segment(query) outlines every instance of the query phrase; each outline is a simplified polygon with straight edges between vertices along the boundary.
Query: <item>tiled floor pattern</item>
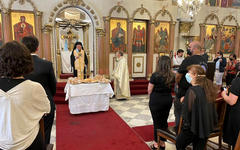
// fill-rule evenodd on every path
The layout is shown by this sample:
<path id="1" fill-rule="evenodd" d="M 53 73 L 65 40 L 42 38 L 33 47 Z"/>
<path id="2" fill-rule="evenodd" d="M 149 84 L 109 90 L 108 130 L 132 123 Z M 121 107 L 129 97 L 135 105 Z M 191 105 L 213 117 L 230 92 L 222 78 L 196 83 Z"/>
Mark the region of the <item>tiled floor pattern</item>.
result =
<path id="1" fill-rule="evenodd" d="M 132 96 L 129 100 L 116 100 L 115 98 L 111 99 L 110 100 L 110 107 L 113 108 L 116 113 L 131 127 L 141 126 L 148 125 L 152 125 L 153 123 L 151 115 L 148 104 L 149 103 L 149 99 L 148 95 L 140 95 L 136 96 Z M 174 122 L 175 118 L 174 115 L 173 104 L 169 114 L 168 122 Z M 169 142 L 166 142 L 166 150 L 176 150 L 175 145 Z M 152 143 L 153 142 L 148 142 L 145 144 L 151 145 Z"/>
<path id="2" fill-rule="evenodd" d="M 149 100 L 148 95 L 141 95 L 139 96 L 133 96 L 128 100 L 122 100 L 110 99 L 110 107 L 113 108 L 116 113 L 131 127 L 142 126 L 147 125 L 151 125 L 153 124 L 151 115 L 148 104 Z M 174 122 L 175 118 L 174 117 L 173 110 L 173 106 L 170 111 L 168 122 Z"/>
<path id="3" fill-rule="evenodd" d="M 128 100 L 117 100 L 114 98 L 110 99 L 110 107 L 113 108 L 116 113 L 131 127 L 141 126 L 148 125 L 153 125 L 152 120 L 148 104 L 149 100 L 148 95 L 141 95 L 139 96 L 133 96 Z M 51 138 L 51 143 L 55 144 L 54 145 L 54 150 L 56 150 L 56 120 L 54 120 L 54 124 L 52 129 Z M 170 142 L 166 142 L 166 150 L 176 150 L 175 145 Z M 168 122 L 174 122 L 175 117 L 174 119 L 173 105 L 172 107 L 169 114 Z M 148 142 L 145 144 L 151 145 L 152 143 L 153 142 Z M 216 141 L 217 139 L 213 140 Z M 55 117 L 56 119 L 56 114 Z"/>

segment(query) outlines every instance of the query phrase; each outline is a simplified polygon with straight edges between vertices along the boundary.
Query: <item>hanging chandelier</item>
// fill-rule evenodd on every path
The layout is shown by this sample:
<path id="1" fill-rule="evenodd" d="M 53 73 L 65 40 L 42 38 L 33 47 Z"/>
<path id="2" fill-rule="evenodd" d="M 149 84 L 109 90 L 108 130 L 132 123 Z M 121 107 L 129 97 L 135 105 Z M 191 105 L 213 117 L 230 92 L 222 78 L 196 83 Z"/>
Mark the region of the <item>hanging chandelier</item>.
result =
<path id="1" fill-rule="evenodd" d="M 177 0 L 178 7 L 179 7 L 192 18 L 198 13 L 201 8 L 202 4 L 204 4 L 205 0 Z"/>

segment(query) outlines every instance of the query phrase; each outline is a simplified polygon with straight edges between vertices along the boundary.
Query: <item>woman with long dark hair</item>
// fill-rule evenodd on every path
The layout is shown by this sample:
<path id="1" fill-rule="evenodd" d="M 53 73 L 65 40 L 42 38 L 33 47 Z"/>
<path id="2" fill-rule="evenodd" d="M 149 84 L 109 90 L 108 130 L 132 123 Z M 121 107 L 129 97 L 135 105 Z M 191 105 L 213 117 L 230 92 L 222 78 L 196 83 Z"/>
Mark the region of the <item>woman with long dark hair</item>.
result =
<path id="1" fill-rule="evenodd" d="M 177 150 L 185 150 L 186 146 L 192 143 L 193 145 L 193 149 L 204 150 L 209 134 L 217 123 L 217 114 L 215 108 L 214 102 L 216 98 L 216 92 L 217 94 L 216 87 L 211 80 L 207 79 L 205 71 L 202 66 L 198 65 L 192 65 L 187 68 L 189 72 L 184 76 L 189 84 L 193 85 L 189 87 L 183 100 L 182 116 L 183 120 L 181 131 L 179 135 L 177 136 L 176 145 Z"/>
<path id="2" fill-rule="evenodd" d="M 83 47 L 82 43 L 80 42 L 76 42 L 73 49 L 70 57 L 71 59 L 71 65 L 73 69 L 74 77 L 79 77 L 81 79 L 86 78 L 86 70 L 88 63 L 88 59 Z"/>
<path id="3" fill-rule="evenodd" d="M 160 145 L 157 144 L 157 129 L 166 129 L 168 126 L 167 120 L 168 118 L 170 109 L 172 105 L 172 99 L 171 90 L 173 85 L 174 79 L 174 73 L 172 72 L 171 61 L 170 57 L 166 56 L 161 56 L 158 61 L 157 67 L 156 68 L 156 72 L 153 73 L 150 80 L 148 87 L 148 93 L 150 97 L 149 105 L 153 121 L 154 129 L 154 142 L 152 146 L 150 147 L 153 149 L 157 149 L 159 146 L 161 150 L 165 148 L 165 143 L 166 139 L 162 138 L 160 140 Z"/>

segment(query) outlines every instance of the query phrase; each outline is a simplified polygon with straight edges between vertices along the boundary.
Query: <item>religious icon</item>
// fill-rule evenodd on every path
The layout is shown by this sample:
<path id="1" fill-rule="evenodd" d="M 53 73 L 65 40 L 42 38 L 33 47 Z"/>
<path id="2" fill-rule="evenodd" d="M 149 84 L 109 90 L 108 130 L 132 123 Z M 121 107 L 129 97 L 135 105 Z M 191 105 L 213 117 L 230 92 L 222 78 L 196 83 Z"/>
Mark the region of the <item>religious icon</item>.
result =
<path id="1" fill-rule="evenodd" d="M 135 21 L 137 22 L 133 22 L 133 37 L 132 52 L 137 53 L 145 53 L 146 51 L 146 22 L 142 21 Z"/>
<path id="2" fill-rule="evenodd" d="M 155 53 L 164 52 L 168 53 L 169 51 L 169 23 L 167 22 L 159 22 L 155 23 L 155 32 L 154 39 L 155 43 L 154 48 Z"/>
<path id="3" fill-rule="evenodd" d="M 111 19 L 110 22 L 110 39 L 111 51 L 114 52 L 121 50 L 119 51 L 126 51 L 127 37 L 127 21 L 123 19 Z"/>
<path id="4" fill-rule="evenodd" d="M 207 53 L 208 52 L 214 53 L 215 49 L 216 42 L 217 38 L 217 30 L 216 25 L 206 25 L 206 34 L 204 40 L 204 47 Z"/>
<path id="5" fill-rule="evenodd" d="M 206 0 L 206 4 L 210 6 L 218 6 L 218 2 L 219 4 L 218 0 Z"/>
<path id="6" fill-rule="evenodd" d="M 228 5 L 228 1 L 230 0 L 221 0 L 221 7 L 227 7 Z"/>
<path id="7" fill-rule="evenodd" d="M 222 52 L 224 53 L 228 53 L 228 54 L 233 52 L 234 51 L 235 39 L 236 31 L 236 27 L 232 26 L 223 26 L 221 34 L 221 47 L 220 47 Z"/>
<path id="8" fill-rule="evenodd" d="M 228 7 L 232 7 L 234 2 L 238 1 L 240 0 L 206 0 L 206 5 L 213 6 Z"/>
<path id="9" fill-rule="evenodd" d="M 11 15 L 12 26 L 12 30 L 14 37 L 13 35 L 14 40 L 21 41 L 24 36 L 34 35 L 35 32 L 34 27 L 34 14 L 29 12 L 30 13 L 20 12 L 12 12 Z"/>
<path id="10" fill-rule="evenodd" d="M 232 5 L 230 6 L 236 7 L 240 7 L 240 0 L 233 0 L 232 3 Z"/>

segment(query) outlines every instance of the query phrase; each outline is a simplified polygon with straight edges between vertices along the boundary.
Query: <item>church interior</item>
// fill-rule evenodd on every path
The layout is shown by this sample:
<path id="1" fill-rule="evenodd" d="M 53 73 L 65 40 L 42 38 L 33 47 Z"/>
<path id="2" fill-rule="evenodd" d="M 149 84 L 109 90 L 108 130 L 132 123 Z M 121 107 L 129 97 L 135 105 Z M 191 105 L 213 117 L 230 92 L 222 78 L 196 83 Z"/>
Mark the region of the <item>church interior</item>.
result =
<path id="1" fill-rule="evenodd" d="M 240 28 L 239 24 L 240 20 L 240 0 L 48 0 L 0 0 L 0 16 L 1 30 L 0 41 L 0 45 L 13 40 L 20 41 L 24 36 L 33 35 L 37 37 L 39 41 L 39 47 L 37 53 L 39 57 L 52 62 L 57 82 L 57 88 L 54 100 L 56 107 L 55 117 L 51 135 L 51 142 L 55 150 L 92 150 L 96 149 L 105 150 L 131 150 L 135 149 L 146 150 L 150 149 L 153 139 L 153 122 L 149 108 L 148 84 L 150 78 L 155 71 L 159 56 L 168 56 L 171 58 L 177 55 L 177 50 L 181 49 L 184 50 L 184 57 L 187 57 L 187 50 L 191 41 L 198 41 L 205 50 L 208 57 L 208 62 L 212 64 L 218 50 L 223 52 L 223 57 L 228 58 L 231 53 L 235 53 L 238 61 L 240 57 Z M 68 101 L 67 94 L 71 95 L 69 84 L 69 79 L 73 79 L 73 71 L 71 64 L 70 56 L 74 48 L 75 42 L 82 42 L 88 61 L 86 68 L 86 76 L 90 78 L 99 75 L 109 80 L 113 89 L 113 73 L 117 60 L 115 52 L 121 51 L 126 59 L 128 65 L 130 89 L 131 97 L 126 100 L 118 100 L 112 97 L 107 102 L 107 107 L 105 111 L 83 113 L 79 113 L 70 112 L 70 101 Z M 173 105 L 168 116 L 168 125 L 173 126 L 175 120 Z M 76 94 L 92 92 L 91 87 L 83 86 Z M 174 142 L 166 141 L 166 150 L 176 150 Z M 214 144 L 210 143 L 207 149 L 216 148 Z M 214 137 L 213 141 L 219 143 L 218 138 Z M 71 103 L 72 107 L 79 104 Z M 223 146 L 227 147 L 227 143 L 222 143 Z M 24 31 L 18 32 L 23 29 Z"/>

